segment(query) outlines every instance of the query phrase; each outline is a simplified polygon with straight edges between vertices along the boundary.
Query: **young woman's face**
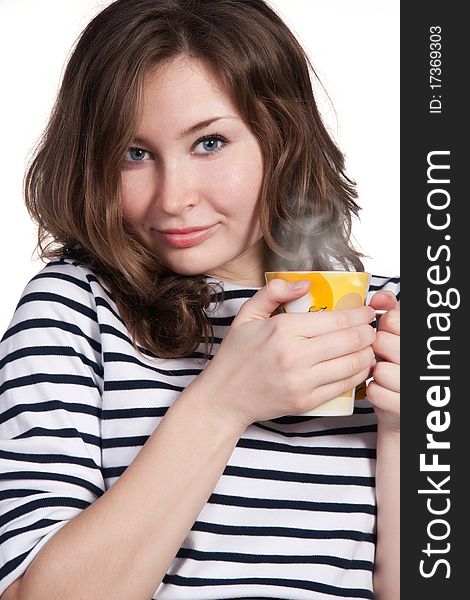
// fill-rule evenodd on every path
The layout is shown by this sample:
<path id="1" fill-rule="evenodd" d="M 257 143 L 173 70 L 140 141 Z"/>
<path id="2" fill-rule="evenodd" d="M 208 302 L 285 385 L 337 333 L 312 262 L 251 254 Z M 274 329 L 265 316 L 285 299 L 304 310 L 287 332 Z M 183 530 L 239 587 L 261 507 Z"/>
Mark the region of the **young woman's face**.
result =
<path id="1" fill-rule="evenodd" d="M 217 84 L 210 72 L 201 62 L 178 57 L 148 76 L 145 84 L 143 110 L 137 137 L 126 154 L 122 171 L 122 205 L 125 218 L 133 227 L 144 244 L 153 251 L 168 268 L 182 275 L 206 274 L 241 283 L 263 284 L 262 256 L 263 250 L 257 205 L 263 174 L 262 154 L 257 140 L 243 121 L 227 95 Z"/>

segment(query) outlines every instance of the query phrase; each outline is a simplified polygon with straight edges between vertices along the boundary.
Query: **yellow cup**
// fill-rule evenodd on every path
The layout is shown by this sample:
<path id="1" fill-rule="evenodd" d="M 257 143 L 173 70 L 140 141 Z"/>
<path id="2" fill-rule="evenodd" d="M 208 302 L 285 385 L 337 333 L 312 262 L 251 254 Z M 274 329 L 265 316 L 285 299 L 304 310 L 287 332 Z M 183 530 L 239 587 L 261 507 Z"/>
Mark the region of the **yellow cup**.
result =
<path id="1" fill-rule="evenodd" d="M 286 303 L 280 306 L 276 313 L 322 312 L 326 310 L 353 308 L 362 306 L 365 302 L 371 274 L 363 272 L 335 271 L 279 271 L 277 272 L 265 272 L 265 278 L 267 283 L 273 279 L 280 279 L 290 282 L 308 279 L 311 283 L 311 289 L 307 294 L 298 299 Z M 356 388 L 340 396 L 325 402 L 313 410 L 301 414 L 301 416 L 347 416 L 353 414 Z"/>

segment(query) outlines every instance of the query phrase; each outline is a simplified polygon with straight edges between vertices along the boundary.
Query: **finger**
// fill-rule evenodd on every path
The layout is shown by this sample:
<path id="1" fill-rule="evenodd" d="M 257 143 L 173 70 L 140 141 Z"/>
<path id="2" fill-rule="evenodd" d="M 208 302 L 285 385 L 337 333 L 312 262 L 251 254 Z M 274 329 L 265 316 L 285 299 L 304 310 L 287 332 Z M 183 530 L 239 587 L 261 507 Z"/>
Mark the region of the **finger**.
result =
<path id="1" fill-rule="evenodd" d="M 397 364 L 400 364 L 400 337 L 389 332 L 381 330 L 377 332 L 375 341 L 372 346 L 377 357 L 389 362 Z"/>
<path id="2" fill-rule="evenodd" d="M 400 394 L 383 387 L 373 380 L 367 385 L 367 398 L 374 406 L 386 412 L 394 414 L 395 416 L 399 416 L 400 412 Z"/>
<path id="3" fill-rule="evenodd" d="M 271 319 L 276 320 L 284 319 L 280 322 L 287 324 L 292 334 L 307 338 L 311 338 L 335 331 L 342 330 L 360 325 L 371 323 L 375 317 L 375 311 L 368 306 L 363 306 L 358 308 L 327 311 L 319 313 L 292 313 L 276 315 Z"/>
<path id="4" fill-rule="evenodd" d="M 378 362 L 374 368 L 372 375 L 375 381 L 382 387 L 390 390 L 394 392 L 400 392 L 400 366 L 389 362 Z"/>
<path id="5" fill-rule="evenodd" d="M 306 412 L 313 409 L 327 401 L 343 395 L 362 383 L 366 379 L 369 369 L 367 368 L 358 373 L 357 374 L 345 379 L 331 383 L 319 386 L 312 390 L 311 395 L 306 399 L 305 403 L 298 412 L 301 413 Z"/>
<path id="6" fill-rule="evenodd" d="M 371 296 L 369 303 L 374 309 L 381 310 L 390 310 L 394 308 L 397 304 L 397 300 L 395 294 L 387 290 L 380 290 Z"/>
<path id="7" fill-rule="evenodd" d="M 378 361 L 375 359 L 372 363 L 370 367 L 369 373 L 367 379 L 371 378 L 373 375 L 373 371 Z"/>
<path id="8" fill-rule="evenodd" d="M 375 360 L 375 356 L 372 349 L 369 345 L 361 351 L 320 363 L 314 366 L 311 372 L 312 379 L 315 387 L 340 381 L 356 375 L 365 371 L 369 374 L 370 368 Z"/>
<path id="9" fill-rule="evenodd" d="M 303 340 L 308 349 L 304 355 L 312 366 L 319 363 L 357 352 L 369 346 L 372 346 L 376 338 L 376 333 L 370 325 L 364 324 L 352 328 L 336 331 L 309 339 Z"/>
<path id="10" fill-rule="evenodd" d="M 233 325 L 237 326 L 249 321 L 260 319 L 268 319 L 275 310 L 282 304 L 300 298 L 308 293 L 310 289 L 310 281 L 287 282 L 280 279 L 273 279 L 268 284 L 263 287 L 241 306 L 238 314 L 233 321 Z"/>
<path id="11" fill-rule="evenodd" d="M 384 330 L 396 335 L 400 335 L 400 313 L 399 309 L 395 308 L 382 315 L 378 321 L 378 330 Z"/>

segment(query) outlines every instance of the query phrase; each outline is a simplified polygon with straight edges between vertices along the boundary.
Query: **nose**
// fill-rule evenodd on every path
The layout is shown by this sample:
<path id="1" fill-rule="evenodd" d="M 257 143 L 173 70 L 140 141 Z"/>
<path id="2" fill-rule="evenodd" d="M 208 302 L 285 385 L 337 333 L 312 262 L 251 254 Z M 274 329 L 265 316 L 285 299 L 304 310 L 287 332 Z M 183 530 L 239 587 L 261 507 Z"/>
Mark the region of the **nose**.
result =
<path id="1" fill-rule="evenodd" d="M 170 163 L 162 167 L 156 193 L 156 204 L 160 210 L 170 215 L 178 215 L 185 211 L 188 207 L 192 207 L 197 205 L 199 201 L 199 192 L 196 179 L 189 169 L 185 165 L 175 160 Z"/>

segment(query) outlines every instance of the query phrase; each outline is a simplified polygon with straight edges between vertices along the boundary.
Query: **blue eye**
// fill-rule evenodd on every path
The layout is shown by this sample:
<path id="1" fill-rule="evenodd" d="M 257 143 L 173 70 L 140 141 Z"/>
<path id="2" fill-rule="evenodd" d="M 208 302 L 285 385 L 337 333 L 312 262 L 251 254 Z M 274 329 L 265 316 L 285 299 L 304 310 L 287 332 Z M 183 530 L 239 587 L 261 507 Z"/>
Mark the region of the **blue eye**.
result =
<path id="1" fill-rule="evenodd" d="M 212 156 L 224 148 L 229 142 L 219 134 L 215 133 L 199 139 L 195 144 L 195 148 L 194 153 L 202 157 L 207 157 Z M 130 147 L 126 152 L 124 158 L 124 162 L 131 166 L 146 162 L 153 157 L 151 152 L 139 147 Z"/>
<path id="2" fill-rule="evenodd" d="M 135 147 L 131 147 L 125 154 L 125 161 L 129 163 L 143 162 L 145 155 L 150 155 L 150 152 L 143 149 Z"/>
<path id="3" fill-rule="evenodd" d="M 200 145 L 204 151 L 201 152 L 196 152 L 197 154 L 206 155 L 214 154 L 219 151 L 228 143 L 221 135 L 217 134 L 211 134 L 213 135 L 206 136 L 202 138 L 196 142 L 196 150 Z"/>

